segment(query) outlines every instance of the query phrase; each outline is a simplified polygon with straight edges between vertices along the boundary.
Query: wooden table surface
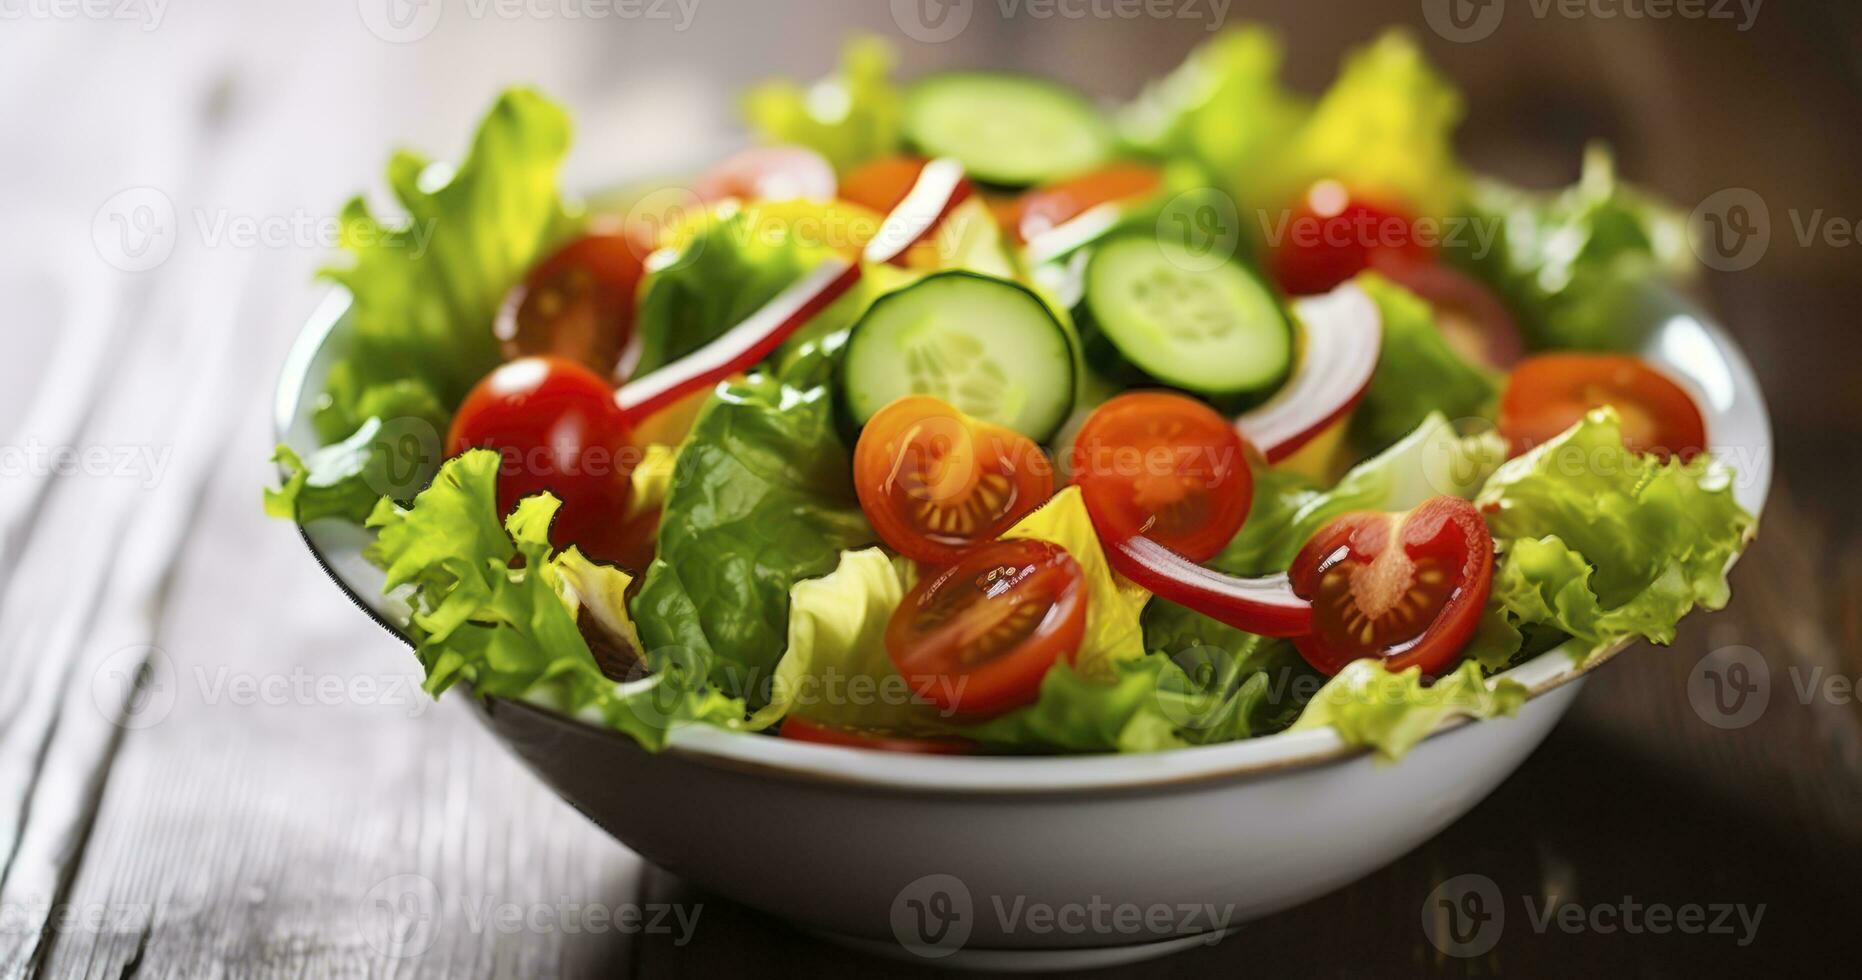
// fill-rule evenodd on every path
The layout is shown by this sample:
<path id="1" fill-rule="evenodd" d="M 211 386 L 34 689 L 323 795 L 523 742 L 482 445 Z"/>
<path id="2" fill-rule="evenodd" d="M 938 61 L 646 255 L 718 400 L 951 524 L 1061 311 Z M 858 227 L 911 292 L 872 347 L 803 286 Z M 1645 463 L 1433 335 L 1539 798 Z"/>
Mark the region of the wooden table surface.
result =
<path id="1" fill-rule="evenodd" d="M 580 127 L 568 181 L 593 185 L 730 145 L 732 93 L 756 76 L 821 70 L 849 27 L 899 33 L 886 4 L 698 1 L 689 22 L 518 16 L 481 4 L 448 4 L 430 35 L 392 44 L 368 28 L 427 21 L 383 21 L 381 4 L 148 2 L 100 7 L 0 4 L 0 319 L 7 345 L 0 387 L 0 976 L 871 976 L 926 973 L 840 951 L 650 869 L 535 782 L 456 699 L 424 701 L 407 652 L 355 613 L 308 559 L 291 528 L 261 517 L 271 384 L 286 347 L 317 301 L 334 208 L 355 188 L 375 189 L 390 145 L 453 154 L 498 86 L 532 80 L 573 105 Z M 1854 901 L 1862 874 L 1862 602 L 1855 445 L 1862 431 L 1856 238 L 1823 233 L 1858 219 L 1858 14 L 1837 4 L 1763 4 L 1752 21 L 1581 15 L 1517 1 L 1491 38 L 1456 45 L 1428 32 L 1418 5 L 1258 3 L 1248 9 L 1296 38 L 1289 74 L 1317 86 L 1343 48 L 1393 18 L 1412 26 L 1469 96 L 1466 152 L 1483 167 L 1524 181 L 1568 181 L 1585 137 L 1613 139 L 1628 173 L 1688 208 L 1724 187 L 1750 188 L 1769 206 L 1773 241 L 1751 270 L 1709 274 L 1701 287 L 1749 350 L 1775 409 L 1779 478 L 1758 544 L 1737 569 L 1731 609 L 1689 619 L 1672 649 L 1635 651 L 1602 670 L 1545 745 L 1493 796 L 1437 838 L 1361 882 L 1191 953 L 1125 971 L 1134 976 L 1492 976 L 1796 974 L 1858 962 Z M 901 41 L 909 66 L 1019 64 L 1121 98 L 1205 36 L 1201 20 L 1041 19 L 983 2 L 963 35 L 941 45 Z M 1443 881 L 1470 873 L 1488 878 L 1508 904 L 1500 941 L 1478 958 L 1444 956 L 1421 930 L 1423 907 Z M 1548 895 L 1582 907 L 1743 907 L 1757 928 L 1686 934 L 1533 923 Z M 490 911 L 673 901 L 703 906 L 692 938 L 579 929 L 569 915 L 506 931 Z M 1688 684 L 1716 656 L 1755 656 L 1769 679 L 1769 703 L 1748 725 L 1724 729 Z M 445 898 L 428 952 L 395 960 L 379 949 L 378 899 L 419 878 Z"/>

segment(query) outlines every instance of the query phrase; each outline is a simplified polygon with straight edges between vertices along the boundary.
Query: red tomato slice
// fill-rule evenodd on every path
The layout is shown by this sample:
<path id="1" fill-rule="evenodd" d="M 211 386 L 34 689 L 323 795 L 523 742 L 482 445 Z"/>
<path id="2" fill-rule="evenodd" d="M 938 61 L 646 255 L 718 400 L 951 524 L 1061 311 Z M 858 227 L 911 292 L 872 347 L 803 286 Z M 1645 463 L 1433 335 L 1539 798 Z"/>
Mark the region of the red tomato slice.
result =
<path id="1" fill-rule="evenodd" d="M 777 731 L 780 737 L 819 744 L 916 754 L 951 755 L 973 754 L 976 743 L 961 738 L 922 738 L 896 735 L 819 723 L 790 713 Z"/>
<path id="2" fill-rule="evenodd" d="M 1448 265 L 1438 262 L 1385 261 L 1374 260 L 1376 270 L 1430 303 L 1436 315 L 1436 321 L 1450 346 L 1467 358 L 1497 370 L 1509 370 L 1523 357 L 1523 341 L 1518 327 L 1499 298 L 1482 283 Z"/>
<path id="3" fill-rule="evenodd" d="M 1272 246 L 1267 264 L 1273 277 L 1287 295 L 1297 296 L 1324 293 L 1375 265 L 1433 261 L 1434 252 L 1417 241 L 1415 218 L 1396 205 L 1362 198 L 1334 180 L 1316 182 L 1289 210 L 1286 226 L 1279 232 L 1280 240 Z"/>
<path id="4" fill-rule="evenodd" d="M 761 201 L 781 201 L 799 199 L 831 201 L 836 195 L 836 177 L 831 164 L 818 153 L 800 146 L 778 145 L 751 148 L 740 152 L 706 171 L 693 185 L 693 192 L 700 200 L 711 202 L 731 198 Z"/>
<path id="5" fill-rule="evenodd" d="M 605 525 L 619 520 L 628 498 L 634 454 L 628 426 L 606 381 L 578 363 L 556 357 L 526 357 L 504 364 L 482 379 L 467 397 L 453 420 L 446 445 L 449 457 L 475 447 L 496 449 L 504 456 L 498 479 L 498 507 L 507 515 L 520 499 L 547 490 L 563 502 L 550 532 L 556 547 L 580 545 L 591 558 L 620 562 L 623 557 L 606 542 Z"/>
<path id="6" fill-rule="evenodd" d="M 1330 676 L 1355 659 L 1379 658 L 1392 672 L 1415 666 L 1431 677 L 1445 672 L 1458 657 L 1477 625 L 1490 590 L 1493 567 L 1492 536 L 1472 503 L 1458 498 L 1438 495 L 1406 514 L 1356 512 L 1338 517 L 1310 538 L 1288 571 L 1295 592 L 1314 604 L 1314 629 L 1293 642 L 1308 663 Z"/>
<path id="7" fill-rule="evenodd" d="M 507 359 L 541 354 L 573 360 L 604 377 L 614 375 L 633 336 L 636 289 L 643 275 L 643 252 L 623 235 L 592 233 L 573 239 L 531 270 L 525 281 L 510 292 L 493 326 Z"/>
<path id="8" fill-rule="evenodd" d="M 1140 534 L 1198 563 L 1214 557 L 1234 536 L 1246 518 L 1252 502 L 1253 484 L 1245 443 L 1232 424 L 1203 403 L 1184 396 L 1158 392 L 1141 392 L 1117 396 L 1095 410 L 1076 438 L 1071 456 L 1072 481 L 1081 487 L 1085 503 L 1100 533 L 1117 540 Z"/>
<path id="9" fill-rule="evenodd" d="M 1509 378 L 1499 406 L 1498 425 L 1516 456 L 1559 435 L 1582 419 L 1589 410 L 1605 405 L 1614 406 L 1621 420 L 1625 443 L 1632 451 L 1652 453 L 1664 459 L 1676 456 L 1686 461 L 1706 448 L 1705 422 L 1695 402 L 1679 385 L 1632 355 L 1560 353 L 1532 357 L 1520 363 Z"/>
<path id="10" fill-rule="evenodd" d="M 950 405 L 932 396 L 908 396 L 889 404 L 868 421 L 855 448 L 854 461 L 855 486 L 862 508 L 882 540 L 896 551 L 915 560 L 940 565 L 949 564 L 974 547 L 992 541 L 1053 495 L 1052 470 L 1044 454 L 1033 442 L 1015 432 L 968 417 Z"/>
<path id="11" fill-rule="evenodd" d="M 881 214 L 889 214 L 902 202 L 913 187 L 927 161 L 920 157 L 895 156 L 880 158 L 849 173 L 839 188 L 839 199 L 863 206 Z"/>
<path id="12" fill-rule="evenodd" d="M 1084 635 L 1086 600 L 1083 571 L 1066 550 L 1045 541 L 1014 539 L 979 547 L 942 573 L 923 579 L 908 593 L 889 623 L 884 640 L 893 665 L 914 691 L 948 713 L 988 717 L 1034 701 L 1046 671 L 1062 658 L 1072 660 Z"/>
<path id="13" fill-rule="evenodd" d="M 1020 198 L 1005 225 L 1023 242 L 1028 242 L 1100 205 L 1154 194 L 1163 184 L 1159 169 L 1141 164 L 1119 164 L 1046 187 L 1030 191 Z"/>

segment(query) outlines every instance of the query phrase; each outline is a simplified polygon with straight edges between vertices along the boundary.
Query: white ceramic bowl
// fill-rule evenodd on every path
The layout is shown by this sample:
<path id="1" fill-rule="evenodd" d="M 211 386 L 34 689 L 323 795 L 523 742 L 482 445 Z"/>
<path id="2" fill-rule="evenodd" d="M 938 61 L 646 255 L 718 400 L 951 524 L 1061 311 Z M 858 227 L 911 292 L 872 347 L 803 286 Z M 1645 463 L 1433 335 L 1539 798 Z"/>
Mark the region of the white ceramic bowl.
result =
<path id="1" fill-rule="evenodd" d="M 663 753 L 648 753 L 627 738 L 530 705 L 492 700 L 482 715 L 548 784 L 628 847 L 698 885 L 842 941 L 878 952 L 983 968 L 1071 969 L 1127 962 L 1218 939 L 1223 931 L 1338 888 L 1382 866 L 1447 826 L 1493 790 L 1544 738 L 1604 656 L 1579 669 L 1561 648 L 1507 672 L 1533 693 L 1517 717 L 1476 723 L 1447 722 L 1398 764 L 1380 764 L 1326 728 L 1149 755 L 1040 758 L 976 758 L 903 755 L 820 745 L 697 726 L 680 729 Z M 1736 496 L 1754 514 L 1761 513 L 1770 485 L 1772 439 L 1766 407 L 1750 368 L 1733 343 L 1689 302 L 1668 290 L 1649 290 L 1636 319 L 1647 326 L 1642 353 L 1693 388 L 1716 448 L 1741 469 Z M 315 445 L 307 419 L 328 364 L 341 350 L 348 297 L 339 290 L 308 324 L 286 367 L 276 403 L 280 438 L 301 449 Z M 333 525 L 310 528 L 304 538 L 338 585 L 391 632 L 405 613 L 380 596 L 381 573 L 360 559 L 361 532 Z M 1185 905 L 1214 910 L 1190 916 Z"/>

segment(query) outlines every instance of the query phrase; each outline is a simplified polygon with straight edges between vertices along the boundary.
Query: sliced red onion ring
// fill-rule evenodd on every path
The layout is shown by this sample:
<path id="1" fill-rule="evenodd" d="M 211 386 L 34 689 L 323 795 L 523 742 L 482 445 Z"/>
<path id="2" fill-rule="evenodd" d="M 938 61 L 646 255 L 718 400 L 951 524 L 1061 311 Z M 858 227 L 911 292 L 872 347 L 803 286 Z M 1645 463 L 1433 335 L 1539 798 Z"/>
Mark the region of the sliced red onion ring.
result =
<path id="1" fill-rule="evenodd" d="M 616 402 L 636 423 L 697 390 L 748 369 L 768 356 L 800 327 L 850 290 L 861 279 L 861 266 L 838 257 L 822 260 L 811 272 L 742 322 L 700 349 L 616 390 Z M 885 221 L 866 251 L 867 262 L 890 262 L 935 231 L 941 221 L 971 192 L 960 163 L 942 158 L 928 163 L 909 194 Z"/>
<path id="2" fill-rule="evenodd" d="M 1312 632 L 1313 604 L 1295 594 L 1285 573 L 1258 578 L 1241 578 L 1203 567 L 1159 544 L 1139 535 L 1109 545 L 1108 560 L 1119 573 L 1161 598 L 1174 602 L 1246 632 L 1272 637 L 1296 637 Z"/>
<path id="3" fill-rule="evenodd" d="M 860 267 L 837 257 L 824 260 L 812 271 L 737 326 L 691 354 L 618 388 L 615 402 L 637 422 L 696 390 L 713 385 L 762 361 L 801 326 L 847 292 L 860 278 Z"/>
<path id="4" fill-rule="evenodd" d="M 1293 374 L 1270 400 L 1235 420 L 1237 430 L 1272 463 L 1287 457 L 1353 409 L 1370 383 L 1381 355 L 1382 329 L 1381 316 L 1375 302 L 1357 286 L 1347 283 L 1324 295 L 1297 300 L 1293 314 L 1302 327 L 1303 348 Z"/>
<path id="5" fill-rule="evenodd" d="M 1043 232 L 1025 245 L 1023 252 L 1026 263 L 1031 267 L 1045 264 L 1097 239 L 1119 224 L 1129 208 L 1128 201 L 1112 201 L 1095 206 L 1066 221 Z"/>
<path id="6" fill-rule="evenodd" d="M 952 211 L 970 195 L 972 189 L 960 163 L 950 157 L 930 160 L 923 168 L 909 193 L 886 218 L 875 236 L 865 247 L 865 261 L 876 263 L 898 263 L 910 249 L 931 236 Z"/>

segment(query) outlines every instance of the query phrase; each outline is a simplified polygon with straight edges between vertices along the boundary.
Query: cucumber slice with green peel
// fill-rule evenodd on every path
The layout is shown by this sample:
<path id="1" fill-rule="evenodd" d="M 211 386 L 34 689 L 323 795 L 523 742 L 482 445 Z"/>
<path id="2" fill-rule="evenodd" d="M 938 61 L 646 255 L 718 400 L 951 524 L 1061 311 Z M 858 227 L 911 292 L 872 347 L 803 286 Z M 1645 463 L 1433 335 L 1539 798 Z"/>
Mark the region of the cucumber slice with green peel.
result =
<path id="1" fill-rule="evenodd" d="M 933 75 L 918 82 L 907 94 L 903 114 L 904 137 L 926 155 L 955 157 L 974 180 L 1019 188 L 1089 171 L 1111 158 L 1115 145 L 1113 131 L 1094 105 L 1079 94 L 1049 81 L 1007 73 L 968 72 Z"/>
<path id="2" fill-rule="evenodd" d="M 854 327 L 842 365 L 842 388 L 850 416 L 861 425 L 897 398 L 922 393 L 941 398 L 972 417 L 1008 428 L 1044 443 L 1066 419 L 1073 405 L 1076 377 L 1075 356 L 1071 336 L 1040 298 L 1018 283 L 968 272 L 952 271 L 935 274 L 877 301 Z"/>
<path id="3" fill-rule="evenodd" d="M 1126 365 L 1162 384 L 1219 400 L 1262 393 L 1276 386 L 1288 373 L 1294 352 L 1291 324 L 1271 291 L 1242 265 L 1228 258 L 1198 254 L 1182 245 L 1143 234 L 1125 234 L 1098 245 L 1086 267 L 1079 313 L 1090 362 L 1116 375 Z"/>

